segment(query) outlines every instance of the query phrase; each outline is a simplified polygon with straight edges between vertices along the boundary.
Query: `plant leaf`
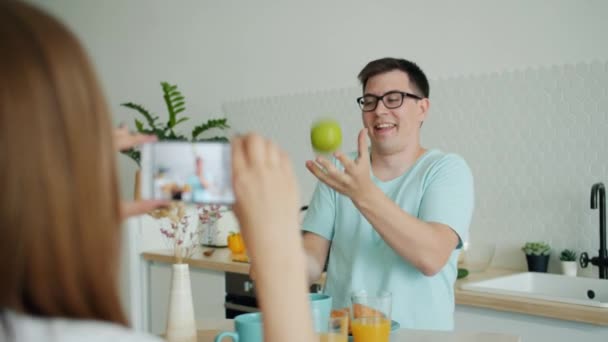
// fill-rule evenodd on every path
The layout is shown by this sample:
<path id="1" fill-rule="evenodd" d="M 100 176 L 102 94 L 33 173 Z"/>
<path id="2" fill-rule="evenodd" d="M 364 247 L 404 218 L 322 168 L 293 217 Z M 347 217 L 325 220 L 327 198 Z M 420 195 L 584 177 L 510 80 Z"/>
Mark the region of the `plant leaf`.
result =
<path id="1" fill-rule="evenodd" d="M 131 149 L 120 152 L 134 160 L 137 164 L 139 166 L 141 166 L 140 162 L 141 156 L 141 152 L 132 148 Z"/>
<path id="2" fill-rule="evenodd" d="M 176 118 L 179 113 L 185 110 L 185 98 L 177 88 L 177 85 L 172 85 L 167 82 L 161 82 L 161 87 L 162 85 L 164 95 L 163 96 L 168 110 L 169 118 L 167 123 L 167 127 L 173 132 L 173 129 L 178 123 Z"/>
<path id="3" fill-rule="evenodd" d="M 135 124 L 137 129 L 140 133 L 144 131 L 143 124 L 142 122 L 136 119 L 135 120 Z"/>
<path id="4" fill-rule="evenodd" d="M 176 121 L 176 125 L 180 123 L 188 120 L 190 118 L 184 117 Z"/>
<path id="5" fill-rule="evenodd" d="M 192 132 L 192 140 L 196 140 L 198 136 L 202 133 L 206 131 L 214 128 L 221 129 L 226 129 L 231 127 L 227 124 L 227 120 L 228 119 L 224 118 L 222 119 L 211 119 L 209 120 L 205 123 L 201 125 L 195 127 Z"/>
<path id="6" fill-rule="evenodd" d="M 225 137 L 221 136 L 213 136 L 215 137 L 200 139 L 195 140 L 193 141 L 200 142 L 204 142 L 202 141 L 211 142 L 229 142 L 229 139 Z"/>
<path id="7" fill-rule="evenodd" d="M 127 107 L 135 110 L 143 116 L 144 116 L 150 128 L 150 129 L 155 130 L 157 129 L 156 125 L 156 121 L 158 118 L 158 116 L 156 116 L 150 112 L 142 106 L 134 103 L 129 102 L 127 103 L 122 103 L 121 106 Z"/>

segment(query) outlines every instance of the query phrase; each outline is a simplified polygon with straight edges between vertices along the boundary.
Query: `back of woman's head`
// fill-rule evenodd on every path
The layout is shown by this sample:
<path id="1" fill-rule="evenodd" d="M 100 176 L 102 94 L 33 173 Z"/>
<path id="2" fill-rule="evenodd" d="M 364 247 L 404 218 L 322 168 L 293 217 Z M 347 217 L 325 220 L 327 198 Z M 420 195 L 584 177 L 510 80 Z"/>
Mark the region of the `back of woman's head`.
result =
<path id="1" fill-rule="evenodd" d="M 116 282 L 119 250 L 119 205 L 111 125 L 105 103 L 87 56 L 75 37 L 59 22 L 41 11 L 21 2 L 0 2 L 0 202 L 0 308 L 42 316 L 101 319 L 127 324 L 120 305 Z"/>

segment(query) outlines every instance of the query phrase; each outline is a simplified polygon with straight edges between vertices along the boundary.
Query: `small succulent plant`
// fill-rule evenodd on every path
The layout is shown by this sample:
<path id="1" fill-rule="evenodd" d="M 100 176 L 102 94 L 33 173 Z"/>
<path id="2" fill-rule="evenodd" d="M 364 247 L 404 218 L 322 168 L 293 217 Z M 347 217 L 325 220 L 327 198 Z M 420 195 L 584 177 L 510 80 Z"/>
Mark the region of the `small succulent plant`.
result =
<path id="1" fill-rule="evenodd" d="M 551 250 L 551 248 L 549 244 L 542 242 L 527 242 L 522 248 L 522 250 L 526 255 L 530 255 L 545 256 L 550 254 Z"/>
<path id="2" fill-rule="evenodd" d="M 560 260 L 563 261 L 576 261 L 576 252 L 572 250 L 568 249 L 564 249 L 561 253 L 560 256 Z"/>

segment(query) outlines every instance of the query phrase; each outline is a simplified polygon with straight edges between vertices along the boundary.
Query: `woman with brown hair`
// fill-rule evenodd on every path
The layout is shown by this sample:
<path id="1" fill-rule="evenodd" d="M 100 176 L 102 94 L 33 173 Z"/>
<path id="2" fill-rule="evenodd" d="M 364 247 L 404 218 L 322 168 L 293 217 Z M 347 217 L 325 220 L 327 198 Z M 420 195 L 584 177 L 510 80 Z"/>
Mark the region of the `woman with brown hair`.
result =
<path id="1" fill-rule="evenodd" d="M 32 6 L 16 1 L 0 2 L 0 196 L 0 340 L 29 341 L 156 341 L 156 337 L 131 331 L 121 307 L 117 286 L 121 212 L 114 150 L 132 145 L 124 130 L 118 131 L 114 140 L 108 110 L 88 58 L 77 40 L 61 23 Z M 311 341 L 313 337 L 304 273 L 291 271 L 304 268 L 304 260 L 298 228 L 297 186 L 289 161 L 277 147 L 257 136 L 247 136 L 233 141 L 233 174 L 236 199 L 235 210 L 254 260 L 267 267 L 258 267 L 260 305 L 265 316 L 265 332 L 267 341 Z M 142 213 L 159 203 L 135 203 L 121 208 L 124 214 Z M 282 310 L 289 299 L 290 315 Z M 278 285 L 278 276 L 289 280 Z"/>
<path id="2" fill-rule="evenodd" d="M 1 198 L 0 221 L 0 306 L 4 312 L 4 334 L 17 340 L 89 340 L 126 336 L 138 341 L 135 333 L 126 329 L 127 320 L 122 310 L 117 287 L 120 240 L 119 225 L 121 217 L 112 129 L 106 105 L 89 61 L 77 40 L 64 26 L 42 12 L 22 3 L 10 1 L 0 3 L 0 50 L 2 54 L 0 66 L 0 166 Z M 93 320 L 117 323 L 113 326 L 98 323 Z M 76 326 L 69 319 L 81 320 Z M 146 337 L 139 340 L 154 340 Z"/>

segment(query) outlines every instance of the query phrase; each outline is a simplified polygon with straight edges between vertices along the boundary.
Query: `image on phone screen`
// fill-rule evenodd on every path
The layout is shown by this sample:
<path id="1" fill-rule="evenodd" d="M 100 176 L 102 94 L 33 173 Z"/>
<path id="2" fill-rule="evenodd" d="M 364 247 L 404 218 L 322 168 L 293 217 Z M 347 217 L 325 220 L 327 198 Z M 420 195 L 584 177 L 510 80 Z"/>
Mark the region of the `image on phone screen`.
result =
<path id="1" fill-rule="evenodd" d="M 142 172 L 141 178 L 142 188 L 142 199 L 158 199 L 211 204 L 230 204 L 234 202 L 234 196 L 231 181 L 231 152 L 229 143 L 213 142 L 157 142 L 142 146 L 142 156 L 141 160 Z"/>

